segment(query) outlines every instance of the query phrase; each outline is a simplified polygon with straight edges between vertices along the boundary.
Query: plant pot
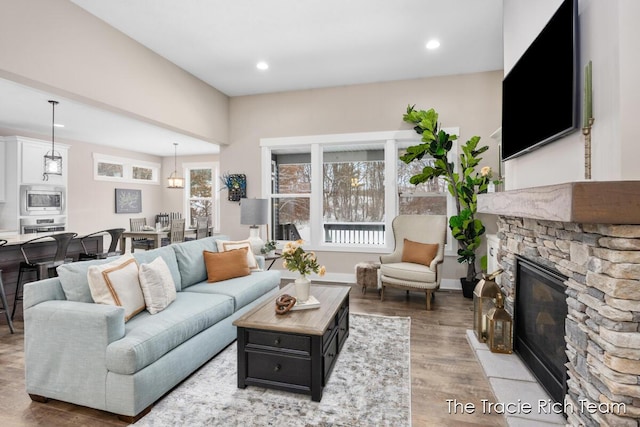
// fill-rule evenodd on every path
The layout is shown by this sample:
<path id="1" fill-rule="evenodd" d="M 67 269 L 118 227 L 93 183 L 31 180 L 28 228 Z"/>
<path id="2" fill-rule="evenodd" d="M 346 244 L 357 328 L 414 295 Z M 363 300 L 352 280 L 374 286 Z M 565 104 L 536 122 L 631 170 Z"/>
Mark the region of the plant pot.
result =
<path id="1" fill-rule="evenodd" d="M 474 279 L 471 281 L 467 281 L 466 278 L 460 278 L 460 281 L 462 286 L 463 296 L 466 298 L 473 298 L 473 292 L 475 288 L 475 287 L 479 281 L 479 279 Z"/>
<path id="2" fill-rule="evenodd" d="M 295 289 L 296 297 L 299 301 L 303 302 L 307 301 L 309 297 L 310 287 L 310 280 L 305 277 L 306 276 L 301 276 L 295 280 Z"/>

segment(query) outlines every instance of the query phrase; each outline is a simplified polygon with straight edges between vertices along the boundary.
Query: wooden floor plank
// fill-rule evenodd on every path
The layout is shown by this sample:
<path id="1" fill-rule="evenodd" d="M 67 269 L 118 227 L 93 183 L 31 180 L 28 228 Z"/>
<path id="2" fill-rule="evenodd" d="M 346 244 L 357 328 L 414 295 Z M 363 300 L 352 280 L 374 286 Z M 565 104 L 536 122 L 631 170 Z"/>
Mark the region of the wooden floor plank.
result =
<path id="1" fill-rule="evenodd" d="M 482 399 L 495 400 L 489 384 L 466 339 L 465 332 L 472 327 L 472 302 L 459 292 L 437 291 L 431 311 L 425 311 L 425 294 L 414 292 L 407 297 L 404 291 L 389 288 L 385 293 L 385 301 L 381 302 L 375 289 L 368 289 L 366 294 L 362 294 L 361 289 L 353 285 L 350 297 L 350 312 L 395 316 L 411 317 L 412 422 L 414 427 L 431 426 L 507 426 L 503 416 L 494 414 L 483 414 L 478 410 L 473 414 L 451 414 L 446 400 L 455 400 L 464 403 L 474 403 L 478 409 Z M 0 425 L 14 427 L 48 426 L 127 426 L 113 414 L 58 401 L 50 401 L 46 404 L 32 402 L 25 391 L 24 376 L 23 323 L 18 319 L 16 323 L 16 334 L 11 335 L 6 324 L 0 322 Z"/>

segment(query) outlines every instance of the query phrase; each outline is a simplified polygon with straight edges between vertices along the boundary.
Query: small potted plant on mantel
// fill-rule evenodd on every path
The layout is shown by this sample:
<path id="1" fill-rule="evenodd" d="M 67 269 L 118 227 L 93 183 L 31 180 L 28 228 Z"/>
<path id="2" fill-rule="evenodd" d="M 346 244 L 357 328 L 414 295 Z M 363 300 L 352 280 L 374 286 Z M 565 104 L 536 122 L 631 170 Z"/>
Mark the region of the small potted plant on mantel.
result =
<path id="1" fill-rule="evenodd" d="M 486 192 L 491 179 L 491 167 L 483 167 L 481 173 L 476 172 L 476 168 L 482 159 L 478 156 L 488 150 L 488 146 L 477 147 L 481 137 L 474 136 L 461 146 L 462 152 L 459 157 L 459 172 L 454 171 L 454 162 L 447 158 L 457 136 L 449 134 L 438 128 L 438 114 L 434 109 L 424 110 L 415 110 L 415 106 L 408 106 L 403 118 L 404 121 L 415 125 L 414 130 L 422 136 L 422 144 L 409 147 L 400 159 L 406 163 L 420 160 L 426 156 L 432 157 L 435 161 L 433 166 L 426 166 L 421 173 L 411 177 L 410 182 L 415 185 L 441 177 L 447 182 L 449 191 L 456 203 L 456 214 L 449 218 L 449 226 L 453 236 L 459 243 L 457 262 L 467 264 L 467 276 L 460 279 L 465 297 L 471 298 L 477 281 L 476 264 L 476 250 L 481 244 L 481 236 L 486 232 L 481 220 L 476 218 L 477 208 L 477 194 Z"/>

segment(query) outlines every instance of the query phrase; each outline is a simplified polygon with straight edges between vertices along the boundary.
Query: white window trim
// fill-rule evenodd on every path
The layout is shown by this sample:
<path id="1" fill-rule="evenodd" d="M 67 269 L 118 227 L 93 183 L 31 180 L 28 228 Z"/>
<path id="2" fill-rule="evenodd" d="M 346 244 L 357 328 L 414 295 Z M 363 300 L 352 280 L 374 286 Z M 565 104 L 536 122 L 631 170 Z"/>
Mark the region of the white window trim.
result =
<path id="1" fill-rule="evenodd" d="M 310 197 L 310 214 L 311 238 L 306 247 L 311 250 L 344 252 L 385 253 L 392 251 L 394 247 L 392 225 L 392 221 L 397 215 L 399 208 L 397 186 L 397 156 L 398 146 L 407 144 L 416 145 L 422 141 L 420 137 L 414 130 L 404 130 L 400 131 L 389 131 L 337 134 L 315 135 L 295 137 L 260 138 L 261 153 L 262 191 L 262 198 L 303 197 Z M 385 144 L 385 245 L 343 245 L 323 242 L 322 205 L 322 192 L 315 188 L 322 183 L 322 147 L 334 145 L 353 144 L 369 144 L 373 142 L 381 142 Z M 311 194 L 296 195 L 290 194 L 271 194 L 271 151 L 277 148 L 309 147 L 312 167 Z M 449 228 L 447 227 L 448 237 L 444 255 L 453 256 L 457 255 L 457 246 Z M 447 214 L 448 218 L 455 214 L 455 201 L 447 191 Z M 458 146 L 455 142 L 449 154 L 457 172 L 458 166 Z M 452 135 L 460 136 L 459 127 L 449 127 L 441 129 Z M 269 210 L 269 224 L 271 221 L 271 214 Z"/>
<path id="2" fill-rule="evenodd" d="M 216 162 L 194 162 L 182 163 L 182 176 L 185 177 L 185 187 L 183 205 L 183 216 L 187 219 L 190 207 L 190 198 L 188 189 L 190 188 L 190 175 L 189 171 L 192 169 L 212 169 L 212 197 L 214 206 L 213 211 L 212 225 L 214 233 L 220 233 L 220 195 L 221 185 L 219 171 L 219 162 L 215 161 Z"/>
<path id="3" fill-rule="evenodd" d="M 93 153 L 93 164 L 94 180 L 99 181 L 124 182 L 130 183 L 160 185 L 160 177 L 159 179 L 161 164 L 157 163 L 134 159 L 107 155 L 97 153 Z M 123 165 L 123 177 L 114 177 L 102 176 L 98 174 L 98 163 L 109 163 Z M 152 180 L 147 180 L 137 179 L 133 178 L 133 167 L 140 167 L 152 169 Z"/>

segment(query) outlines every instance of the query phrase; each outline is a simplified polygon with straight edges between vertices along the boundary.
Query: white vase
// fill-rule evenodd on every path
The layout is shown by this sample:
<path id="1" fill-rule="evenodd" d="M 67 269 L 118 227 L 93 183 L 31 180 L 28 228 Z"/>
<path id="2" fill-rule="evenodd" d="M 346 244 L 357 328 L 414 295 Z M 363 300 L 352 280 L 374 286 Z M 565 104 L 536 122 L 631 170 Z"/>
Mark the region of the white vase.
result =
<path id="1" fill-rule="evenodd" d="M 307 276 L 301 276 L 295 280 L 295 289 L 296 297 L 299 301 L 303 302 L 307 301 L 309 297 L 310 285 L 311 281 L 305 277 Z"/>

